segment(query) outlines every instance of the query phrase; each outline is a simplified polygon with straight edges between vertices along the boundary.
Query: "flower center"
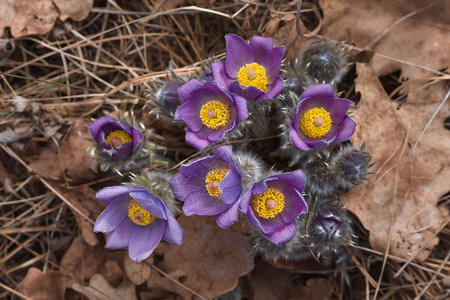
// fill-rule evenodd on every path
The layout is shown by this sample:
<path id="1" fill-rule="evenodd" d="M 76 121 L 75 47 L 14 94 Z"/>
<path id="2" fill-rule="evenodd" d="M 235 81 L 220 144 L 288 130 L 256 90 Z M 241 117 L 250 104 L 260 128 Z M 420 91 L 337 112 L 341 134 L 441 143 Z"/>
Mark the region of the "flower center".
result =
<path id="1" fill-rule="evenodd" d="M 156 217 L 143 208 L 135 199 L 132 199 L 128 205 L 128 216 L 131 220 L 134 223 L 141 226 L 145 226 L 151 223 Z"/>
<path id="2" fill-rule="evenodd" d="M 275 188 L 268 188 L 264 193 L 258 194 L 253 196 L 252 204 L 256 212 L 260 217 L 264 219 L 268 219 L 276 217 L 278 214 L 282 212 L 285 206 L 285 197 L 283 193 L 279 190 Z"/>
<path id="3" fill-rule="evenodd" d="M 330 115 L 325 109 L 321 107 L 322 108 L 313 108 L 306 111 L 301 120 L 301 129 L 306 136 L 313 138 L 319 138 L 325 136 L 329 131 L 331 127 L 331 123 L 332 123 Z"/>
<path id="4" fill-rule="evenodd" d="M 200 118 L 203 124 L 209 128 L 213 129 L 217 129 L 226 125 L 230 117 L 230 109 L 228 105 L 218 100 L 212 100 L 203 105 L 200 111 Z"/>
<path id="5" fill-rule="evenodd" d="M 222 197 L 221 196 L 221 192 L 219 188 L 219 184 L 221 181 L 225 176 L 229 170 L 230 169 L 224 168 L 217 168 L 210 171 L 206 174 L 205 181 L 206 185 L 205 186 L 207 191 L 209 195 L 218 198 Z"/>
<path id="6" fill-rule="evenodd" d="M 111 145 L 111 149 L 119 147 L 122 144 L 126 142 L 131 142 L 132 140 L 132 138 L 126 131 L 122 130 L 117 130 L 110 133 L 109 134 L 106 138 L 106 141 Z"/>
<path id="7" fill-rule="evenodd" d="M 267 78 L 265 67 L 262 66 L 256 63 L 252 63 L 250 64 L 246 64 L 245 66 L 241 67 L 237 75 L 237 81 L 243 86 L 247 87 L 252 86 L 264 92 L 268 83 Z"/>

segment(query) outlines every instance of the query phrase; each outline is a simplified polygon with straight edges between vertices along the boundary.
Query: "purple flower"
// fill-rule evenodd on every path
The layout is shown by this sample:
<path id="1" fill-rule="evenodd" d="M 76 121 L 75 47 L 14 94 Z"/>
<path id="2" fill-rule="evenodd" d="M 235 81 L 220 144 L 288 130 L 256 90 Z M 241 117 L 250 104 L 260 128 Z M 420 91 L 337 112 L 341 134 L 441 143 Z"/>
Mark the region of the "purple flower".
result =
<path id="1" fill-rule="evenodd" d="M 105 116 L 98 119 L 88 126 L 92 136 L 95 141 L 100 147 L 103 153 L 107 155 L 114 160 L 126 160 L 132 155 L 142 139 L 142 136 L 138 130 L 132 127 L 124 121 L 120 120 L 120 121 L 108 116 Z"/>
<path id="2" fill-rule="evenodd" d="M 328 84 L 311 85 L 302 95 L 299 103 L 289 132 L 290 140 L 295 147 L 301 150 L 307 150 L 315 148 L 323 148 L 334 142 L 339 142 L 349 139 L 353 134 L 355 127 L 355 123 L 346 114 L 348 108 L 352 106 L 352 102 L 346 99 L 336 98 L 332 86 Z"/>
<path id="3" fill-rule="evenodd" d="M 94 232 L 110 232 L 105 248 L 116 249 L 128 248 L 130 258 L 136 261 L 141 261 L 149 257 L 162 238 L 171 243 L 177 245 L 183 241 L 183 233 L 181 227 L 171 213 L 165 201 L 151 194 L 144 188 L 136 186 L 115 186 L 104 188 L 97 193 L 97 199 L 109 206 L 102 212 L 96 221 L 94 227 Z"/>
<path id="4" fill-rule="evenodd" d="M 228 94 L 218 87 L 216 83 L 210 82 L 203 82 L 193 79 L 179 87 L 179 94 L 184 103 L 176 111 L 174 115 L 175 119 L 181 119 L 187 124 L 188 128 L 186 135 L 186 142 L 200 150 L 204 148 L 210 144 L 219 140 L 226 136 L 238 123 L 248 117 L 247 103 L 245 99 L 241 97 Z"/>
<path id="5" fill-rule="evenodd" d="M 231 146 L 223 146 L 213 149 L 213 155 L 200 158 L 180 167 L 180 172 L 170 181 L 170 185 L 175 196 L 184 202 L 183 210 L 186 215 L 198 214 L 199 215 L 217 215 L 216 220 L 218 225 L 223 228 L 227 228 L 237 221 L 238 217 L 238 207 L 239 199 L 243 190 L 241 184 L 242 173 L 232 158 Z"/>
<path id="6" fill-rule="evenodd" d="M 274 243 L 281 244 L 290 240 L 294 237 L 296 230 L 296 225 L 295 218 L 299 215 L 307 212 L 307 205 L 301 194 L 305 187 L 305 178 L 301 169 L 291 173 L 286 173 L 270 176 L 262 181 L 255 184 L 253 186 L 242 199 L 239 206 L 240 210 L 247 214 L 248 219 L 255 229 L 259 231 Z"/>
<path id="7" fill-rule="evenodd" d="M 226 41 L 226 57 L 225 62 L 216 62 L 211 65 L 211 69 L 213 78 L 221 87 L 245 98 L 248 100 L 253 100 L 276 97 L 283 89 L 283 85 L 282 81 L 278 76 L 280 65 L 284 52 L 284 47 L 273 47 L 273 39 L 257 36 L 253 37 L 249 44 L 237 35 L 231 34 L 225 35 Z"/>

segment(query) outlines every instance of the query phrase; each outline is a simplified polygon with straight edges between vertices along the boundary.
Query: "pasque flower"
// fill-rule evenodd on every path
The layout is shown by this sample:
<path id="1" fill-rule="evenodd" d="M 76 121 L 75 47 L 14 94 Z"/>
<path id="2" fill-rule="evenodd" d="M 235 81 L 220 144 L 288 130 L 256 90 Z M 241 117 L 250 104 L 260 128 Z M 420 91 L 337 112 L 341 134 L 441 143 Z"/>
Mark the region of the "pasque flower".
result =
<path id="1" fill-rule="evenodd" d="M 183 233 L 181 228 L 169 209 L 168 204 L 161 198 L 156 196 L 143 187 L 142 186 L 114 186 L 104 188 L 97 193 L 97 199 L 108 206 L 100 215 L 96 221 L 94 227 L 94 232 L 109 232 L 108 240 L 105 247 L 111 249 L 119 249 L 128 248 L 130 258 L 136 261 L 141 261 L 149 257 L 162 238 L 171 243 L 177 245 L 183 241 Z"/>
<path id="2" fill-rule="evenodd" d="M 176 197 L 184 202 L 183 210 L 186 215 L 198 214 L 199 215 L 217 215 L 216 220 L 218 225 L 223 228 L 227 228 L 237 221 L 238 217 L 238 201 L 243 190 L 241 184 L 242 173 L 233 159 L 232 154 L 231 147 L 227 146 L 222 146 L 213 149 L 213 155 L 200 158 L 180 167 L 180 172 L 172 178 L 170 182 L 173 192 Z"/>
<path id="3" fill-rule="evenodd" d="M 301 169 L 291 173 L 284 173 L 270 176 L 262 181 L 255 184 L 253 186 L 241 200 L 239 207 L 247 216 L 254 228 L 259 231 L 276 244 L 282 244 L 292 239 L 296 231 L 295 217 L 308 211 L 307 205 L 301 193 L 305 187 L 305 178 Z"/>
<path id="4" fill-rule="evenodd" d="M 231 34 L 226 34 L 226 57 L 225 62 L 216 62 L 211 65 L 213 79 L 222 87 L 249 100 L 252 100 L 276 97 L 283 89 L 282 81 L 278 76 L 280 65 L 284 52 L 284 47 L 273 47 L 273 39 L 259 36 L 253 37 L 249 44 L 237 35 Z"/>
<path id="5" fill-rule="evenodd" d="M 302 95 L 292 122 L 289 133 L 290 140 L 295 147 L 301 150 L 307 150 L 315 148 L 322 148 L 327 147 L 330 143 L 343 141 L 348 139 L 354 134 L 355 124 L 346 114 L 348 108 L 352 106 L 352 102 L 346 99 L 336 98 L 332 86 L 328 84 L 311 85 Z"/>
<path id="6" fill-rule="evenodd" d="M 107 156 L 112 160 L 126 160 L 132 156 L 142 139 L 142 135 L 139 131 L 122 120 L 118 120 L 109 116 L 103 116 L 98 119 L 89 125 L 89 130 L 93 138 L 98 145 L 101 153 L 106 156 Z"/>
<path id="7" fill-rule="evenodd" d="M 212 143 L 218 141 L 223 138 L 240 122 L 248 117 L 248 113 L 246 100 L 239 96 L 229 94 L 218 87 L 216 83 L 212 82 L 203 82 L 193 79 L 179 87 L 179 94 L 183 103 L 176 111 L 174 115 L 175 119 L 181 119 L 187 124 L 188 128 L 186 135 L 186 142 L 200 150 Z"/>

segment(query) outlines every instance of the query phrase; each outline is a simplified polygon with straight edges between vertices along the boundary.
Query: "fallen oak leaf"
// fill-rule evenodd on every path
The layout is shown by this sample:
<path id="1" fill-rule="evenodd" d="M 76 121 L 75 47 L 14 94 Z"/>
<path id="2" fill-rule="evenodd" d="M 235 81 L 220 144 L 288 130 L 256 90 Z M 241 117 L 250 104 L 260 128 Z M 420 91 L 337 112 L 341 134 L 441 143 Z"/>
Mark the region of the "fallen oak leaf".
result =
<path id="1" fill-rule="evenodd" d="M 118 299 L 137 300 L 135 285 L 131 282 L 125 278 L 124 279 L 119 286 L 115 288 L 110 285 L 104 277 L 100 274 L 94 274 L 91 278 L 88 286 L 82 285 L 78 283 L 75 283 L 72 288 L 85 296 L 90 300 L 103 300 Z"/>
<path id="2" fill-rule="evenodd" d="M 10 25 L 14 18 L 16 14 L 16 8 L 14 4 L 14 0 L 2 0 L 4 1 L 0 1 L 0 38 L 1 36 L 2 38 L 5 27 L 11 26 Z"/>
<path id="3" fill-rule="evenodd" d="M 76 21 L 80 21 L 84 19 L 88 16 L 91 9 L 93 5 L 93 0 L 53 0 L 54 4 L 58 7 L 60 13 L 59 20 L 65 21 L 68 17 Z"/>
<path id="4" fill-rule="evenodd" d="M 182 283 L 186 286 L 207 298 L 214 298 L 229 292 L 237 286 L 240 277 L 249 273 L 254 268 L 254 252 L 250 241 L 240 233 L 222 229 L 218 227 L 215 221 L 215 217 L 188 216 L 182 215 L 177 219 L 184 232 L 184 240 L 182 244 L 178 246 L 169 245 L 169 249 L 164 254 L 164 260 L 157 266 L 168 273 L 181 272 L 186 275 L 183 279 Z"/>
<path id="5" fill-rule="evenodd" d="M 404 126 L 412 121 L 417 129 L 425 127 L 425 117 L 419 117 L 423 112 L 420 106 L 410 107 L 408 115 L 398 113 L 396 105 L 387 95 L 370 65 L 357 63 L 356 91 L 361 93 L 361 100 L 352 116 L 357 125 L 353 138 L 353 142 L 360 145 L 365 142 L 367 151 L 371 154 L 376 163 L 373 169 L 376 173 L 368 184 L 356 188 L 341 197 L 348 207 L 361 221 L 370 232 L 370 243 L 374 249 L 385 251 L 389 244 L 389 251 L 394 255 L 407 259 L 414 255 L 416 260 L 425 260 L 430 254 L 432 249 L 439 241 L 436 235 L 438 230 L 443 224 L 448 215 L 448 210 L 437 206 L 438 198 L 448 191 L 448 179 L 450 175 L 450 168 L 446 154 L 450 149 L 439 149 L 442 145 L 419 145 L 412 154 L 407 146 L 415 142 L 410 135 L 411 127 Z M 439 131 L 427 132 L 434 135 L 434 140 L 439 143 L 445 136 L 446 132 L 442 129 Z M 434 121 L 440 122 L 444 115 Z M 408 120 L 412 114 L 414 120 Z"/>
<path id="6" fill-rule="evenodd" d="M 12 36 L 16 38 L 28 35 L 39 34 L 46 34 L 52 29 L 59 14 L 57 9 L 51 0 L 37 0 L 33 1 L 25 0 L 15 0 L 17 12 L 10 25 Z"/>
<path id="7" fill-rule="evenodd" d="M 65 289 L 65 276 L 60 272 L 50 270 L 44 273 L 38 269 L 33 267 L 28 270 L 26 275 L 23 280 L 22 285 L 20 289 L 24 295 L 32 297 L 32 299 L 37 300 L 57 300 L 64 299 Z"/>

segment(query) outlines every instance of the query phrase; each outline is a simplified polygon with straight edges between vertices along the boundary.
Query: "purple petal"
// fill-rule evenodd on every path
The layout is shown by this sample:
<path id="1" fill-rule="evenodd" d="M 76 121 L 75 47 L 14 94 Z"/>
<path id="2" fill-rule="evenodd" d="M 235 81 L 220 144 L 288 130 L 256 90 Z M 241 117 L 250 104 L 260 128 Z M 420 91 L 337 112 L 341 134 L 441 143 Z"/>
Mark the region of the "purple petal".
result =
<path id="1" fill-rule="evenodd" d="M 265 95 L 259 97 L 258 99 L 270 99 L 274 98 L 280 94 L 283 90 L 283 83 L 281 79 L 277 77 L 271 88 Z"/>
<path id="2" fill-rule="evenodd" d="M 137 225 L 131 234 L 128 249 L 129 247 L 129 255 L 131 259 L 139 262 L 149 257 L 153 251 L 159 243 L 162 237 L 165 230 L 166 222 L 160 219 L 155 219 L 152 223 L 146 226 L 141 226 Z"/>
<path id="3" fill-rule="evenodd" d="M 241 177 L 239 173 L 236 170 L 230 169 L 227 173 L 223 179 L 219 184 L 219 188 L 221 192 L 221 199 L 224 203 L 228 204 L 232 204 L 238 201 L 240 197 L 242 192 Z"/>
<path id="4" fill-rule="evenodd" d="M 163 236 L 165 240 L 173 244 L 178 245 L 182 243 L 184 238 L 183 230 L 177 221 L 169 211 L 166 211 L 167 216 L 167 220 L 165 230 Z"/>
<path id="5" fill-rule="evenodd" d="M 271 84 L 275 81 L 278 75 L 279 69 L 284 52 L 284 47 L 273 48 L 273 42 L 272 38 L 268 38 L 259 36 L 254 36 L 250 42 L 250 47 L 253 48 L 255 55 L 255 62 L 265 67 L 268 83 Z"/>
<path id="6" fill-rule="evenodd" d="M 184 84 L 178 89 L 180 98 L 182 99 L 183 103 L 184 103 L 193 99 L 192 93 L 196 90 L 202 87 L 204 83 L 200 81 L 195 79 L 191 79 L 191 80 Z"/>
<path id="7" fill-rule="evenodd" d="M 231 92 L 236 94 L 246 99 L 247 100 L 254 100 L 264 96 L 264 92 L 252 86 L 245 87 L 241 86 L 239 82 L 235 81 L 231 82 L 229 87 Z"/>
<path id="8" fill-rule="evenodd" d="M 229 208 L 229 205 L 225 204 L 218 198 L 213 197 L 208 194 L 207 193 L 205 188 L 202 189 L 206 192 L 195 192 L 189 195 L 185 201 L 183 208 L 183 212 L 188 216 L 193 214 L 202 215 L 216 215 L 223 212 Z"/>
<path id="9" fill-rule="evenodd" d="M 294 146 L 295 147 L 300 150 L 310 150 L 311 148 L 306 142 L 301 139 L 296 128 L 292 126 L 291 127 L 289 133 L 290 140 Z"/>
<path id="10" fill-rule="evenodd" d="M 190 102 L 185 103 L 178 108 L 175 112 L 174 117 L 174 119 L 180 119 L 184 121 L 192 132 L 197 132 L 203 128 L 204 126 L 200 118 L 200 112 L 201 106 L 199 102 L 192 101 L 188 101 Z"/>
<path id="11" fill-rule="evenodd" d="M 237 74 L 241 67 L 245 66 L 245 64 L 254 63 L 255 59 L 254 53 L 252 49 L 243 39 L 236 35 L 232 34 L 228 34 L 225 36 L 226 42 L 226 51 L 225 68 L 226 72 L 229 77 L 236 78 Z"/>
<path id="12" fill-rule="evenodd" d="M 355 123 L 351 118 L 347 117 L 346 116 L 343 121 L 336 136 L 335 141 L 338 142 L 343 141 L 348 139 L 353 135 L 355 128 L 356 124 Z"/>
<path id="13" fill-rule="evenodd" d="M 269 239 L 275 243 L 280 244 L 290 241 L 294 236 L 296 232 L 296 225 L 295 221 L 288 224 L 282 229 L 274 232 L 274 233 L 265 235 L 269 238 Z"/>
<path id="14" fill-rule="evenodd" d="M 238 221 L 238 209 L 239 203 L 237 200 L 229 209 L 217 215 L 216 219 L 217 225 L 224 229 L 228 228 Z"/>
<path id="15" fill-rule="evenodd" d="M 284 181 L 284 184 L 297 190 L 301 193 L 305 188 L 305 178 L 304 174 L 302 170 L 298 170 L 293 172 L 287 173 L 278 174 L 274 176 L 268 177 L 271 178 L 275 178 L 279 180 Z"/>
<path id="16" fill-rule="evenodd" d="M 335 97 L 334 91 L 331 85 L 327 84 L 320 84 L 318 85 L 312 85 L 303 93 L 301 97 L 301 101 L 307 98 L 314 97 Z"/>
<path id="17" fill-rule="evenodd" d="M 247 214 L 249 209 L 249 205 L 252 194 L 252 189 L 250 189 L 244 196 L 241 200 L 239 204 L 239 208 L 243 213 Z"/>
<path id="18" fill-rule="evenodd" d="M 115 250 L 116 249 L 121 249 L 126 248 L 128 247 L 131 234 L 136 226 L 139 226 L 135 224 L 128 218 L 124 218 L 122 222 L 118 225 L 116 229 L 111 232 L 110 233 L 107 240 L 105 247 L 106 248 Z"/>
<path id="19" fill-rule="evenodd" d="M 146 210 L 158 218 L 166 220 L 167 218 L 165 211 L 164 205 L 161 202 L 161 200 L 145 191 L 141 191 L 139 192 L 131 192 L 130 195 L 133 198 Z"/>
<path id="20" fill-rule="evenodd" d="M 235 102 L 236 111 L 237 111 L 236 119 L 237 123 L 238 123 L 247 118 L 249 114 L 248 113 L 248 108 L 246 99 L 242 97 L 235 95 L 233 96 L 232 96 Z"/>
<path id="21" fill-rule="evenodd" d="M 134 128 L 132 128 L 132 132 L 133 146 L 133 151 L 141 141 L 142 140 L 142 136 L 140 132 Z"/>
<path id="22" fill-rule="evenodd" d="M 107 124 L 114 124 L 118 123 L 118 120 L 108 116 L 104 116 L 102 117 L 101 117 L 96 120 L 88 126 L 90 132 L 94 140 L 98 141 L 98 137 L 100 133 L 101 131 L 102 133 L 102 127 Z"/>
<path id="23" fill-rule="evenodd" d="M 210 66 L 211 70 L 212 76 L 214 80 L 218 85 L 220 87 L 226 90 L 229 90 L 229 84 L 234 80 L 226 74 L 225 67 L 225 63 L 223 62 L 215 62 Z"/>
<path id="24" fill-rule="evenodd" d="M 141 191 L 146 189 L 138 187 L 122 186 L 113 186 L 111 187 L 107 187 L 102 189 L 96 194 L 96 198 L 103 203 L 108 204 L 118 199 L 132 200 L 128 193 L 135 191 Z"/>
<path id="25" fill-rule="evenodd" d="M 307 213 L 308 209 L 307 205 L 300 191 L 294 189 L 294 190 L 291 195 L 284 195 L 286 196 L 285 200 L 287 209 L 283 210 L 282 214 L 281 215 L 283 222 L 288 223 L 294 222 L 295 218 L 299 215 L 302 214 Z"/>
<path id="26" fill-rule="evenodd" d="M 187 143 L 193 146 L 199 150 L 201 150 L 209 145 L 210 143 L 207 139 L 203 139 L 200 135 L 188 129 L 185 137 Z"/>
<path id="27" fill-rule="evenodd" d="M 355 104 L 351 101 L 346 99 L 334 98 L 333 99 L 329 98 L 327 99 L 331 99 L 321 106 L 330 113 L 330 116 L 332 120 L 333 124 L 340 124 L 346 116 L 346 113 L 349 108 Z"/>
<path id="28" fill-rule="evenodd" d="M 93 231 L 96 232 L 110 232 L 116 228 L 123 220 L 127 216 L 128 206 L 129 201 L 120 199 L 110 203 L 102 213 L 100 214 L 95 223 Z"/>

